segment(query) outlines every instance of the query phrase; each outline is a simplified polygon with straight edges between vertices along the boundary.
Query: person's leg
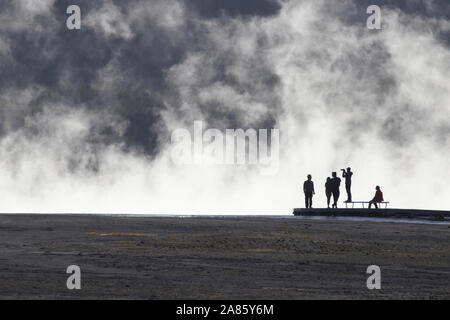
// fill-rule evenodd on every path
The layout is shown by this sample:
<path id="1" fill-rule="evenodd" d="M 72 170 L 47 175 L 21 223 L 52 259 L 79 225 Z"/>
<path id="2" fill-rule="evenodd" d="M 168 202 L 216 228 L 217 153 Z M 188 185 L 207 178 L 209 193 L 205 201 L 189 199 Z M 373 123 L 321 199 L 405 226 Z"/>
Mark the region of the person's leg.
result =
<path id="1" fill-rule="evenodd" d="M 337 207 L 337 203 L 340 195 L 340 191 L 339 190 L 336 192 L 335 207 L 336 209 Z"/>
<path id="2" fill-rule="evenodd" d="M 337 191 L 333 191 L 332 196 L 333 194 L 333 203 L 332 207 L 335 208 L 337 208 L 337 200 L 338 202 L 339 193 Z"/>
<path id="3" fill-rule="evenodd" d="M 376 202 L 374 202 L 375 209 L 378 209 L 378 206 Z"/>
<path id="4" fill-rule="evenodd" d="M 351 188 L 351 184 L 347 184 L 349 185 L 346 185 L 347 197 L 347 201 L 350 202 L 352 201 Z"/>
<path id="5" fill-rule="evenodd" d="M 326 194 L 327 198 L 327 206 L 329 209 L 330 205 L 331 193 L 328 193 Z"/>
<path id="6" fill-rule="evenodd" d="M 312 204 L 312 193 L 305 193 L 305 202 L 306 208 L 311 208 Z"/>

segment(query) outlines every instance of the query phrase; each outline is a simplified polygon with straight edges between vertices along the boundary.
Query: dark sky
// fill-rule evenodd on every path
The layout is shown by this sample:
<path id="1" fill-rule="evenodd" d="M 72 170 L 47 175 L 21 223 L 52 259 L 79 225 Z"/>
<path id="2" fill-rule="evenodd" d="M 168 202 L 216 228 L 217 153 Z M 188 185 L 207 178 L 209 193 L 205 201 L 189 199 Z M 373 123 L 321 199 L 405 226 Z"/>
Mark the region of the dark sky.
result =
<path id="1" fill-rule="evenodd" d="M 42 92 L 31 100 L 25 109 L 18 110 L 10 117 L 8 127 L 3 123 L 0 133 L 6 134 L 7 129 L 15 129 L 23 125 L 24 118 L 30 113 L 36 112 L 46 104 L 62 102 L 75 108 L 82 104 L 92 108 L 105 108 L 130 122 L 124 138 L 128 147 L 136 147 L 151 155 L 157 149 L 157 137 L 160 128 L 158 110 L 164 107 L 165 95 L 171 95 L 170 100 L 176 102 L 176 93 L 168 85 L 165 79 L 165 71 L 185 59 L 190 52 L 204 49 L 206 28 L 200 24 L 207 20 L 222 20 L 226 17 L 247 20 L 255 16 L 270 16 L 279 14 L 281 4 L 274 0 L 230 0 L 226 1 L 194 0 L 179 2 L 184 8 L 185 20 L 182 27 L 176 30 L 178 34 L 175 41 L 171 40 L 174 32 L 154 23 L 152 17 L 130 24 L 134 36 L 129 39 L 114 35 L 107 37 L 84 24 L 81 31 L 68 31 L 65 26 L 65 8 L 75 2 L 68 0 L 57 0 L 51 7 L 51 11 L 39 12 L 31 18 L 22 19 L 20 10 L 10 1 L 0 1 L 0 9 L 3 14 L 17 15 L 27 27 L 9 28 L 2 25 L 1 36 L 10 46 L 9 59 L 2 59 L 0 86 L 2 90 L 14 89 L 19 90 L 35 86 L 42 88 Z M 383 6 L 396 7 L 408 14 L 449 18 L 450 9 L 447 0 L 431 1 L 404 0 L 400 1 L 356 1 L 354 11 L 341 10 L 338 5 L 330 6 L 329 14 L 338 14 L 349 24 L 362 22 L 365 18 L 364 12 L 367 5 L 376 3 Z M 113 92 L 100 92 L 92 85 L 97 73 L 115 58 L 122 76 L 121 85 Z M 266 77 L 257 80 L 269 91 L 277 90 L 277 76 L 272 70 L 259 66 Z M 95 10 L 99 10 L 106 1 L 76 1 L 81 8 L 83 19 Z M 129 9 L 139 1 L 135 0 L 126 1 L 111 1 L 124 16 L 132 14 Z M 204 106 L 204 110 L 210 110 L 212 117 L 224 117 L 232 121 L 238 121 L 240 114 L 224 114 L 213 106 Z M 226 75 L 227 62 L 225 56 L 216 67 L 223 70 L 220 81 L 233 82 Z M 264 122 L 269 125 L 276 121 L 270 113 Z M 70 86 L 60 80 L 70 76 Z M 12 107 L 2 105 L 5 110 Z M 146 91 L 155 93 L 149 96 Z M 448 35 L 440 35 L 445 39 Z"/>

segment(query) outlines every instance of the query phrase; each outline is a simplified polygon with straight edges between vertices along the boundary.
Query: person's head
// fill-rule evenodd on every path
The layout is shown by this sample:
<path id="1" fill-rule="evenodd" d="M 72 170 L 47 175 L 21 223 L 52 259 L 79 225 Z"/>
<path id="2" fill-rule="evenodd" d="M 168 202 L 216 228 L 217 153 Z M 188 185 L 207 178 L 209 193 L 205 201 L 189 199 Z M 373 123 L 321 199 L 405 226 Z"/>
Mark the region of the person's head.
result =
<path id="1" fill-rule="evenodd" d="M 337 175 L 337 173 L 336 172 L 332 172 L 332 176 L 334 179 Z"/>
<path id="2" fill-rule="evenodd" d="M 312 178 L 311 174 L 308 174 L 307 178 L 309 179 L 307 180 L 311 180 Z"/>
<path id="3" fill-rule="evenodd" d="M 351 168 L 349 166 L 347 169 L 347 172 L 351 172 Z"/>
<path id="4" fill-rule="evenodd" d="M 379 191 L 380 191 L 380 187 L 378 186 L 376 186 L 376 190 Z"/>

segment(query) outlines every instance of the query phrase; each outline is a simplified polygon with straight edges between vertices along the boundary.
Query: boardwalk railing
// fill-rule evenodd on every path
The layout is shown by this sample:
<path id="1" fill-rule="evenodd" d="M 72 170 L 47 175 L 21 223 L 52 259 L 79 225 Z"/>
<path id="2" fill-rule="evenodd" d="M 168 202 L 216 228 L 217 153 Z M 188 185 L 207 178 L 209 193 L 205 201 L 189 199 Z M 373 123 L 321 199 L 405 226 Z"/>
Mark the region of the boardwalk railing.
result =
<path id="1" fill-rule="evenodd" d="M 352 204 L 352 208 L 354 208 L 354 204 L 362 204 L 362 208 L 366 208 L 364 206 L 366 203 L 368 207 L 370 203 L 370 201 L 353 201 L 351 202 L 344 202 L 346 206 L 347 209 L 348 207 L 349 206 L 347 205 Z M 372 203 L 380 204 L 384 204 L 386 209 L 388 207 L 386 206 L 390 203 L 389 202 L 383 201 L 381 202 L 374 202 Z"/>

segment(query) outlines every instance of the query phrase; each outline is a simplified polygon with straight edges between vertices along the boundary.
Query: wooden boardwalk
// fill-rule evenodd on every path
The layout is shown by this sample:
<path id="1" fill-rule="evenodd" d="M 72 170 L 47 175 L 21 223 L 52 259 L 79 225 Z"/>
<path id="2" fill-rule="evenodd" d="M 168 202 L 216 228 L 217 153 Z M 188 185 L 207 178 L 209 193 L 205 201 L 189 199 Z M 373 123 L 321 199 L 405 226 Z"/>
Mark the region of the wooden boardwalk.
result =
<path id="1" fill-rule="evenodd" d="M 445 220 L 450 219 L 450 211 L 425 210 L 407 209 L 389 209 L 382 208 L 378 209 L 346 208 L 331 209 L 325 208 L 314 208 L 310 209 L 300 208 L 295 208 L 292 213 L 296 216 L 322 216 L 362 217 L 405 218 L 421 219 L 422 218 L 440 220 Z"/>

